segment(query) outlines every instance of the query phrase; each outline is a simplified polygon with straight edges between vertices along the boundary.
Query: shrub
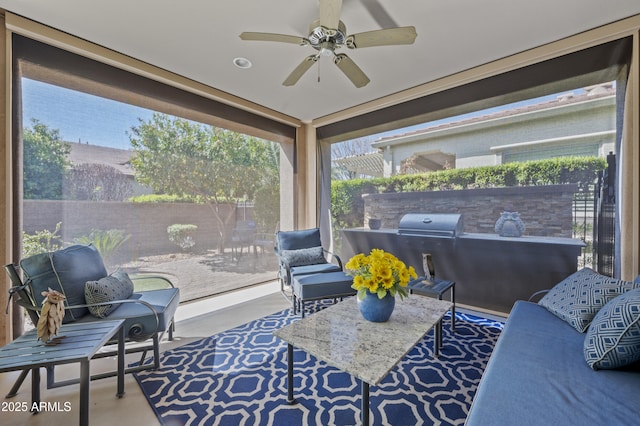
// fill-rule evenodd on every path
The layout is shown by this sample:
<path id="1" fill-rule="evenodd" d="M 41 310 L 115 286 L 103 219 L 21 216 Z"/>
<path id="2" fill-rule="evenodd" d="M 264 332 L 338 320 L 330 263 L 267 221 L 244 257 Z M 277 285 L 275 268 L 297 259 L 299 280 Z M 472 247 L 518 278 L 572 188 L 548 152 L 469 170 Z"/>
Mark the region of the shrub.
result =
<path id="1" fill-rule="evenodd" d="M 385 178 L 359 179 L 332 182 L 331 195 L 331 208 L 335 229 L 363 226 L 364 208 L 363 193 L 412 192 L 519 186 L 528 186 L 575 183 L 584 188 L 594 183 L 598 173 L 606 168 L 606 160 L 599 157 L 561 157 L 545 160 L 511 163 L 494 166 L 486 166 L 444 170 L 420 174 L 400 175 Z"/>
<path id="2" fill-rule="evenodd" d="M 186 250 L 194 246 L 195 244 L 194 236 L 197 229 L 197 225 L 189 224 L 174 224 L 167 227 L 167 231 L 169 240 L 180 247 L 181 249 Z"/>
<path id="3" fill-rule="evenodd" d="M 57 250 L 62 248 L 61 236 L 58 235 L 61 226 L 61 222 L 58 222 L 54 231 L 44 230 L 38 231 L 33 234 L 29 234 L 23 231 L 23 256 L 28 257 L 33 255 Z"/>
<path id="4" fill-rule="evenodd" d="M 75 241 L 80 244 L 90 244 L 94 245 L 101 255 L 106 263 L 110 264 L 116 250 L 132 236 L 130 234 L 126 234 L 123 230 L 116 229 L 104 230 L 94 229 L 87 235 L 85 235 L 75 238 Z"/>
<path id="5" fill-rule="evenodd" d="M 194 195 L 183 195 L 183 196 L 164 194 L 147 194 L 145 195 L 141 195 L 129 198 L 129 201 L 133 203 L 203 203 L 202 198 Z"/>

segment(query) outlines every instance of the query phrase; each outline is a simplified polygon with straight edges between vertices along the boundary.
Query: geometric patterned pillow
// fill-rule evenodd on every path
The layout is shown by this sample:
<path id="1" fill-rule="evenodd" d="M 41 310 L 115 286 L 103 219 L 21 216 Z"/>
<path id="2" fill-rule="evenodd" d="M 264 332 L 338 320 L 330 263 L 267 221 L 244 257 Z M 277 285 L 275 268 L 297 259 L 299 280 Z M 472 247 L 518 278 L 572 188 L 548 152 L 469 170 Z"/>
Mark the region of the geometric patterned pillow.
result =
<path id="1" fill-rule="evenodd" d="M 123 285 L 129 294 L 124 298 L 130 297 L 134 290 L 134 285 L 128 274 L 122 269 L 118 269 L 109 275 L 116 278 L 123 284 Z"/>
<path id="2" fill-rule="evenodd" d="M 326 263 L 322 246 L 293 250 L 282 250 L 280 254 L 287 262 L 290 267 L 320 264 Z"/>
<path id="3" fill-rule="evenodd" d="M 133 294 L 133 283 L 125 272 L 118 270 L 112 274 L 96 281 L 87 281 L 85 285 L 85 300 L 86 304 L 90 304 L 115 301 L 128 299 Z M 119 307 L 119 304 L 108 304 L 110 305 L 91 306 L 88 308 L 91 314 L 99 318 L 105 318 L 116 309 Z"/>
<path id="4" fill-rule="evenodd" d="M 565 321 L 578 331 L 582 333 L 586 331 L 598 311 L 608 302 L 623 293 L 640 285 L 602 275 L 589 268 L 583 268 L 566 278 L 555 286 L 540 300 L 539 304 L 545 307 L 552 313 Z"/>
<path id="5" fill-rule="evenodd" d="M 584 352 L 585 360 L 592 369 L 613 369 L 628 365 L 640 360 L 640 289 L 635 289 L 621 295 L 606 304 L 596 315 L 586 335 L 584 343 Z"/>

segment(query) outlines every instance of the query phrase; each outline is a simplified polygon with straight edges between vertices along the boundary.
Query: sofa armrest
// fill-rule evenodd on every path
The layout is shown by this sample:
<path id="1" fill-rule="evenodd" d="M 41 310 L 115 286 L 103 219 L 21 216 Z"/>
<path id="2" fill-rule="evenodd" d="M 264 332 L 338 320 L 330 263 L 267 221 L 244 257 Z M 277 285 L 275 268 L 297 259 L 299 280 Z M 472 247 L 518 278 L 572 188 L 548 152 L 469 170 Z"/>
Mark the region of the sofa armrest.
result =
<path id="1" fill-rule="evenodd" d="M 548 289 L 544 289 L 546 290 L 541 290 L 536 292 L 531 295 L 528 299 L 529 302 L 533 302 L 538 296 L 541 296 L 549 292 L 550 290 Z"/>

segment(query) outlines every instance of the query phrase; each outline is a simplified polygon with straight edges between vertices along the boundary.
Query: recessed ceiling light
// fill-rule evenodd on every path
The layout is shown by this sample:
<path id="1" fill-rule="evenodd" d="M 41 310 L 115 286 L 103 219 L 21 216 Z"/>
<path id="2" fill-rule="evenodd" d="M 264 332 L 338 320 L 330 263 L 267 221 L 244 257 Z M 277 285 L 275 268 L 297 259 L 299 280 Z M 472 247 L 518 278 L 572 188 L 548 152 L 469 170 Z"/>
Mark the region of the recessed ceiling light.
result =
<path id="1" fill-rule="evenodd" d="M 238 68 L 245 69 L 251 68 L 252 64 L 248 59 L 240 57 L 233 59 L 234 66 L 235 64 Z"/>

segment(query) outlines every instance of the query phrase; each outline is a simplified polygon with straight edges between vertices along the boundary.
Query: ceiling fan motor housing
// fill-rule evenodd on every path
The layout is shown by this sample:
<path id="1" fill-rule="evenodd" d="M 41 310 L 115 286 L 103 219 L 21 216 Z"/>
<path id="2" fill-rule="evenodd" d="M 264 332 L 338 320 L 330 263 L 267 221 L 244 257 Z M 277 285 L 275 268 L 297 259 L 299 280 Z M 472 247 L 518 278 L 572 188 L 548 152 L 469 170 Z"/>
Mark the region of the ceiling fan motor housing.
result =
<path id="1" fill-rule="evenodd" d="M 345 44 L 347 38 L 346 33 L 346 27 L 342 21 L 339 21 L 338 29 L 329 29 L 320 25 L 320 21 L 316 19 L 310 26 L 308 39 L 311 46 L 317 50 L 327 49 L 328 45 L 334 48 L 339 47 Z"/>

